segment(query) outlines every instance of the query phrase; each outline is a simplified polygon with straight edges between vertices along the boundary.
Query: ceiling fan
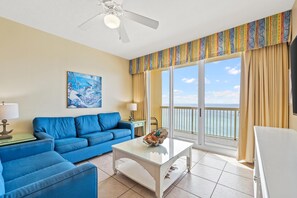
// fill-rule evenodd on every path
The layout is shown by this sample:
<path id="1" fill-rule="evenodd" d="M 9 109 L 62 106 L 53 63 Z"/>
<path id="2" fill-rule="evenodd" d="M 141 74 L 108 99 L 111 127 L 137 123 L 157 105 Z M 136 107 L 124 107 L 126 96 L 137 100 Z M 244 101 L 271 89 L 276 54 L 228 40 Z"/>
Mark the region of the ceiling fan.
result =
<path id="1" fill-rule="evenodd" d="M 134 21 L 151 28 L 156 29 L 158 28 L 159 24 L 159 22 L 155 20 L 135 13 L 124 9 L 122 4 L 120 4 L 114 0 L 99 0 L 99 13 L 98 13 L 87 20 L 78 26 L 79 28 L 84 29 L 84 26 L 97 17 L 102 16 L 104 16 L 104 23 L 108 28 L 113 29 L 117 29 L 119 34 L 119 38 L 121 41 L 125 43 L 129 42 L 129 38 L 125 29 L 123 22 L 123 18 L 126 18 Z"/>

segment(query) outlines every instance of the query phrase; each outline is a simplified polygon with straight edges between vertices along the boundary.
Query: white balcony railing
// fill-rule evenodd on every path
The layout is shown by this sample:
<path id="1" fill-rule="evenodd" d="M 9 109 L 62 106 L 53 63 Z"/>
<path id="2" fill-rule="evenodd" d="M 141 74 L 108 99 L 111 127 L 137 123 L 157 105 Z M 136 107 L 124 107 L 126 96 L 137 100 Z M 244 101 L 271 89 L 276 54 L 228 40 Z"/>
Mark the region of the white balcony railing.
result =
<path id="1" fill-rule="evenodd" d="M 239 108 L 212 107 L 205 107 L 205 113 L 204 111 L 205 119 L 205 133 L 207 136 L 211 136 L 229 139 L 237 140 L 239 133 Z M 196 107 L 189 107 L 179 106 L 174 108 L 174 130 L 181 132 L 187 133 L 198 134 L 198 123 L 199 109 Z M 169 106 L 161 106 L 162 111 L 162 127 L 169 128 Z"/>

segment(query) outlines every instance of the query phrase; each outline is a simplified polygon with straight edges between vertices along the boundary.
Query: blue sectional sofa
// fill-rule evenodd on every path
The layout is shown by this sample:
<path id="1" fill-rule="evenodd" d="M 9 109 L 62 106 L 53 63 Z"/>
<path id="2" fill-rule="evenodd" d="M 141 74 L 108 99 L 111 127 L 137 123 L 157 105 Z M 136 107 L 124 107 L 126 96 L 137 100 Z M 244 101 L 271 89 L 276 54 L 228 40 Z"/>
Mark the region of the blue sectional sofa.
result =
<path id="1" fill-rule="evenodd" d="M 118 143 L 129 140 L 134 138 L 134 128 L 132 123 L 122 121 L 119 112 L 115 112 L 113 113 L 101 113 L 97 115 L 85 115 L 77 117 L 38 117 L 33 120 L 34 133 L 37 138 L 41 140 L 51 140 L 53 144 L 54 150 L 61 154 L 66 159 L 74 163 L 108 152 L 112 151 L 112 145 Z"/>
<path id="2" fill-rule="evenodd" d="M 78 198 L 82 197 L 97 198 L 98 191 L 97 167 L 90 163 L 84 164 L 80 166 L 76 166 L 63 158 L 57 152 L 53 151 L 51 140 L 39 140 L 41 141 L 36 141 L 0 147 L 0 197 L 11 198 L 28 197 L 32 198 L 37 197 L 49 198 L 58 197 L 67 197 Z"/>

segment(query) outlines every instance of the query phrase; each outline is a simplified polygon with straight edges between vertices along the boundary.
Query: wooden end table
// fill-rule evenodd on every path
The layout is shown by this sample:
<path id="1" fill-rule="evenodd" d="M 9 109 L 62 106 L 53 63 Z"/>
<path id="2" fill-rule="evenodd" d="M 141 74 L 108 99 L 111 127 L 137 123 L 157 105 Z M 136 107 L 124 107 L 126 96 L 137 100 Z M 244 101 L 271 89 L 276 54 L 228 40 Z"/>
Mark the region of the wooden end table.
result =
<path id="1" fill-rule="evenodd" d="M 145 126 L 146 121 L 144 120 L 136 120 L 132 121 L 127 121 L 133 124 L 135 130 L 135 128 L 142 128 L 142 132 L 141 136 L 147 135 L 146 134 L 146 126 L 145 128 L 146 124 Z"/>

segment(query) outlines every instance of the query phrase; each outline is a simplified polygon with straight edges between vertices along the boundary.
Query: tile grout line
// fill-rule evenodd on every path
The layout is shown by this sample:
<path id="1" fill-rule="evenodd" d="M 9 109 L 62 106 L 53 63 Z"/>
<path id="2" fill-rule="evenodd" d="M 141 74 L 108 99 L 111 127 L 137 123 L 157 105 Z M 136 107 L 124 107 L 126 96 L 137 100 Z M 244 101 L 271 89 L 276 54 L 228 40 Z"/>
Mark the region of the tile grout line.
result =
<path id="1" fill-rule="evenodd" d="M 204 166 L 208 168 L 215 169 L 215 170 L 224 171 L 222 170 L 226 167 L 224 165 L 223 169 L 220 169 L 216 168 L 203 164 L 198 163 L 195 165 L 199 164 L 200 166 Z"/>
<path id="2" fill-rule="evenodd" d="M 223 184 L 218 184 L 221 185 L 229 189 L 233 190 L 237 192 L 242 193 L 246 195 L 254 197 L 253 196 L 253 195 L 248 194 L 244 192 L 240 191 L 237 189 L 235 189 L 231 187 L 227 186 Z M 236 176 L 246 179 L 252 180 L 254 179 L 249 178 L 236 174 L 229 172 L 224 170 L 226 166 L 225 166 L 223 170 L 223 172 L 225 172 L 233 175 Z M 228 161 L 226 164 L 227 166 Z"/>
<path id="3" fill-rule="evenodd" d="M 128 190 L 129 190 L 136 186 L 138 184 L 134 184 L 132 187 L 130 187 L 125 184 L 121 181 L 114 177 L 116 175 L 112 175 L 114 176 L 110 176 L 113 178 L 128 188 Z M 136 183 L 136 182 L 132 180 L 126 176 L 125 175 L 126 178 L 134 182 L 135 183 Z"/>
<path id="4" fill-rule="evenodd" d="M 177 186 L 181 181 L 187 174 L 191 174 L 192 175 L 208 181 L 214 183 L 215 183 L 215 182 L 205 178 L 199 176 L 191 173 L 192 172 L 188 172 L 183 176 L 182 177 L 178 183 L 174 185 L 175 187 L 180 189 L 196 197 L 201 198 L 201 197 L 197 195 L 192 193 L 193 192 L 188 191 L 185 189 L 181 188 Z M 198 164 L 201 165 L 211 168 L 218 170 L 218 169 L 202 164 L 198 163 L 207 155 L 208 152 L 204 152 L 206 153 L 198 160 L 193 167 Z M 224 169 L 226 165 L 227 164 L 225 164 Z M 223 173 L 223 170 L 219 170 L 222 171 Z M 165 195 L 168 196 L 168 195 L 169 194 Z M 191 168 L 192 170 L 192 167 Z"/>
<path id="5" fill-rule="evenodd" d="M 227 164 L 228 163 L 230 162 L 223 160 L 219 160 L 221 161 L 225 161 L 226 163 L 223 168 L 223 169 L 216 168 L 208 165 L 199 163 L 200 162 L 202 158 L 205 158 L 203 157 L 199 160 L 200 161 L 195 164 L 195 165 L 199 164 L 200 165 L 208 167 L 214 169 L 229 173 L 233 175 L 239 176 L 244 178 L 252 180 L 253 179 L 245 176 L 244 176 L 234 173 L 227 171 L 224 170 Z"/>
<path id="6" fill-rule="evenodd" d="M 128 190 L 123 193 L 116 198 L 119 198 L 126 193 L 131 190 L 132 191 L 140 196 L 144 198 L 144 197 L 137 192 L 132 189 L 132 188 L 128 188 Z M 134 186 L 135 186 L 134 184 L 133 188 Z"/>
<path id="7" fill-rule="evenodd" d="M 222 171 L 223 171 L 226 165 L 226 164 L 229 162 L 225 160 L 221 160 L 213 158 L 214 159 L 220 161 L 222 161 L 226 163 L 223 168 L 223 169 L 221 169 L 214 167 L 204 164 L 200 163 L 200 161 L 209 153 L 207 152 L 197 163 L 201 164 L 199 165 L 207 166 L 207 167 Z"/>
<path id="8" fill-rule="evenodd" d="M 141 196 L 142 198 L 143 196 L 134 190 L 132 189 L 138 184 L 135 184 L 131 187 L 128 186 L 124 184 L 124 183 L 117 179 L 113 176 L 111 176 L 111 177 L 120 183 L 128 188 L 127 191 L 126 191 L 119 196 L 118 197 L 122 196 L 124 194 L 130 190 L 131 190 L 135 193 Z M 131 178 L 126 177 L 129 179 Z M 136 181 L 131 180 L 134 182 Z"/>
<path id="9" fill-rule="evenodd" d="M 224 170 L 224 172 L 237 176 L 247 179 L 252 180 L 254 179 L 244 176 L 234 173 L 227 171 Z"/>
<path id="10" fill-rule="evenodd" d="M 142 198 L 143 196 L 138 193 L 134 190 L 132 189 L 137 185 L 135 184 L 131 187 L 128 186 L 118 179 L 114 177 L 116 174 L 111 175 L 105 171 L 96 166 L 97 168 L 98 169 L 108 175 L 109 177 L 104 180 L 100 182 L 98 183 L 100 183 L 106 180 L 111 178 L 115 179 L 115 180 L 123 185 L 128 188 L 127 190 L 117 197 L 123 196 L 122 195 L 124 194 L 130 190 L 131 190 L 135 193 L 141 196 Z M 131 178 L 126 177 L 129 179 Z M 134 182 L 136 181 L 131 180 Z"/>
<path id="11" fill-rule="evenodd" d="M 112 176 L 109 175 L 105 172 L 98 168 L 101 172 L 103 172 L 109 176 L 109 177 L 99 182 L 99 183 L 100 183 L 110 178 Z M 99 176 L 100 178 L 100 174 L 99 172 Z M 99 181 L 99 179 L 97 180 Z"/>
<path id="12" fill-rule="evenodd" d="M 243 192 L 242 192 L 236 189 L 231 188 L 233 187 L 225 186 L 224 184 L 220 184 L 219 181 L 222 176 L 223 172 L 228 173 L 248 180 L 252 180 L 252 179 L 245 176 L 239 175 L 238 174 L 227 171 L 225 171 L 225 169 L 228 163 L 229 163 L 228 160 L 220 160 L 225 162 L 225 164 L 222 170 L 205 164 L 201 164 L 200 162 L 207 156 L 208 152 L 203 151 L 205 154 L 196 162 L 192 162 L 192 166 L 191 169 L 198 164 L 199 165 L 203 166 L 217 170 L 221 171 L 220 175 L 217 181 L 218 182 L 215 182 L 206 178 L 194 174 L 190 172 L 188 172 L 182 176 L 176 184 L 173 184 L 173 185 L 172 189 L 163 197 L 167 197 L 172 191 L 175 187 L 188 193 L 196 197 L 200 197 L 188 191 L 177 186 L 183 179 L 187 174 L 191 174 L 194 176 L 207 180 L 207 181 L 215 183 L 215 186 L 212 192 L 210 197 L 212 197 L 216 188 L 219 186 L 217 185 L 221 185 L 227 188 L 246 195 L 251 197 L 253 196 L 247 193 Z M 96 168 L 109 176 L 108 177 L 108 178 L 100 182 L 98 182 L 98 184 L 110 178 L 112 178 L 114 179 L 126 187 L 128 189 L 118 196 L 116 197 L 120 197 L 122 196 L 126 193 L 131 190 L 132 191 L 138 195 L 142 197 L 144 197 L 143 196 L 134 190 L 132 189 L 137 185 L 135 184 L 130 187 L 125 184 L 121 181 L 119 179 L 115 178 L 115 174 L 111 175 L 106 172 L 98 167 Z M 88 159 L 86 162 L 92 163 Z M 113 157 L 111 155 L 107 154 L 109 157 Z"/>
<path id="13" fill-rule="evenodd" d="M 131 188 L 132 191 L 137 194 L 141 196 L 141 197 L 145 197 L 143 196 Z M 136 185 L 135 184 L 135 186 L 136 186 Z"/>
<path id="14" fill-rule="evenodd" d="M 193 176 L 198 177 L 204 180 L 206 180 L 213 183 L 217 183 L 216 182 L 211 180 L 198 175 L 193 174 L 191 173 Z"/>
<path id="15" fill-rule="evenodd" d="M 229 189 L 233 190 L 237 192 L 242 193 L 246 195 L 254 197 L 251 195 L 246 193 L 230 187 L 223 184 L 218 183 L 220 178 L 221 178 L 221 175 L 225 172 L 236 176 L 248 179 L 249 178 L 243 177 L 241 176 L 236 174 L 230 173 L 229 172 L 224 170 L 227 165 L 228 162 L 226 162 L 226 165 L 225 165 L 219 178 L 217 183 L 215 189 L 217 186 L 217 185 L 221 185 Z"/>
<path id="16" fill-rule="evenodd" d="M 118 196 L 116 197 L 119 198 L 127 192 L 130 190 L 128 188 L 128 190 L 124 192 Z"/>
<path id="17" fill-rule="evenodd" d="M 210 168 L 217 169 L 215 170 L 223 171 L 223 169 L 216 168 L 208 165 L 203 164 L 199 164 L 205 166 L 206 166 Z"/>
<path id="18" fill-rule="evenodd" d="M 218 183 L 221 177 L 224 172 L 240 177 L 247 179 L 252 180 L 252 179 L 241 175 L 230 172 L 224 170 L 229 162 L 226 160 L 220 160 L 225 162 L 223 169 L 219 169 L 205 164 L 201 164 L 200 161 L 210 152 L 206 152 L 204 156 L 200 159 L 198 161 L 194 166 L 198 164 L 210 168 L 221 171 L 221 173 L 217 181 L 217 182 L 212 181 L 208 179 L 192 173 L 189 173 L 197 177 L 207 180 L 211 182 L 216 183 L 215 187 L 211 195 L 212 196 L 217 186 L 217 185 L 221 185 L 227 188 L 235 191 L 252 197 L 252 195 L 246 193 L 232 188 L 228 186 L 226 186 L 222 184 Z M 181 188 L 176 185 L 176 187 L 181 189 L 191 194 L 194 194 L 190 192 L 189 192 L 184 189 Z M 215 158 L 212 159 L 214 159 L 216 160 Z M 217 159 L 218 160 L 220 159 Z"/>
<path id="19" fill-rule="evenodd" d="M 112 177 L 110 174 L 103 170 L 98 167 L 96 168 L 98 169 L 106 174 L 110 177 Z"/>
<path id="20" fill-rule="evenodd" d="M 119 180 L 115 177 L 116 174 L 115 173 L 112 175 L 110 175 L 104 171 L 99 168 L 97 169 L 99 169 L 105 173 L 110 177 L 106 179 L 112 178 L 116 180 L 116 181 L 120 183 L 126 187 L 127 187 L 127 190 L 118 196 L 118 198 L 125 194 L 126 193 L 130 190 L 132 190 L 132 188 L 136 185 L 134 185 L 131 187 L 128 186 Z M 107 156 L 111 156 L 109 157 L 113 158 L 112 154 L 108 153 Z M 137 192 L 133 191 L 134 192 L 138 194 Z M 107 179 L 103 180 L 104 181 Z M 140 196 L 142 197 L 141 194 Z"/>
<path id="21" fill-rule="evenodd" d="M 138 193 L 134 191 L 135 190 L 131 189 L 137 185 L 132 185 L 134 186 L 130 187 L 126 185 L 122 182 L 114 177 L 116 175 L 110 176 L 108 173 L 109 177 L 104 180 L 100 182 L 98 183 L 100 183 L 107 180 L 108 179 L 112 178 L 113 179 L 120 183 L 126 187 L 127 187 L 127 190 L 123 192 L 123 193 L 116 197 L 118 198 L 125 194 L 126 193 L 130 190 L 133 190 L 133 193 L 134 192 L 138 194 L 142 197 L 144 196 L 142 196 Z M 106 172 L 100 169 L 102 171 L 107 174 Z"/>
<path id="22" fill-rule="evenodd" d="M 202 198 L 194 194 L 193 193 L 181 188 L 177 186 L 187 174 L 193 174 L 190 172 L 186 172 L 185 170 L 186 174 L 182 175 L 181 176 L 181 177 L 176 180 L 180 180 L 175 184 L 174 184 L 175 182 L 171 185 L 175 186 L 169 191 L 165 197 L 167 197 L 170 193 L 175 187 L 180 189 L 186 192 L 199 198 Z M 205 154 L 196 162 L 195 163 L 194 161 L 195 165 L 191 167 L 191 168 L 198 164 L 200 160 L 206 156 L 207 152 L 205 152 Z M 193 160 L 192 163 L 193 164 Z"/>
<path id="23" fill-rule="evenodd" d="M 202 198 L 200 196 L 193 194 L 193 193 L 181 188 L 177 186 L 174 187 L 178 188 L 179 188 L 179 189 L 184 191 L 190 194 L 196 196 L 194 197 Z"/>
<path id="24" fill-rule="evenodd" d="M 254 196 L 249 194 L 248 194 L 244 192 L 238 190 L 230 187 L 223 184 L 218 184 L 227 188 L 235 191 L 249 196 L 252 197 Z"/>
<path id="25" fill-rule="evenodd" d="M 212 192 L 210 197 L 212 197 L 215 190 L 222 175 L 227 164 L 227 162 L 226 162 L 223 169 L 222 170 L 222 171 L 218 179 Z"/>

